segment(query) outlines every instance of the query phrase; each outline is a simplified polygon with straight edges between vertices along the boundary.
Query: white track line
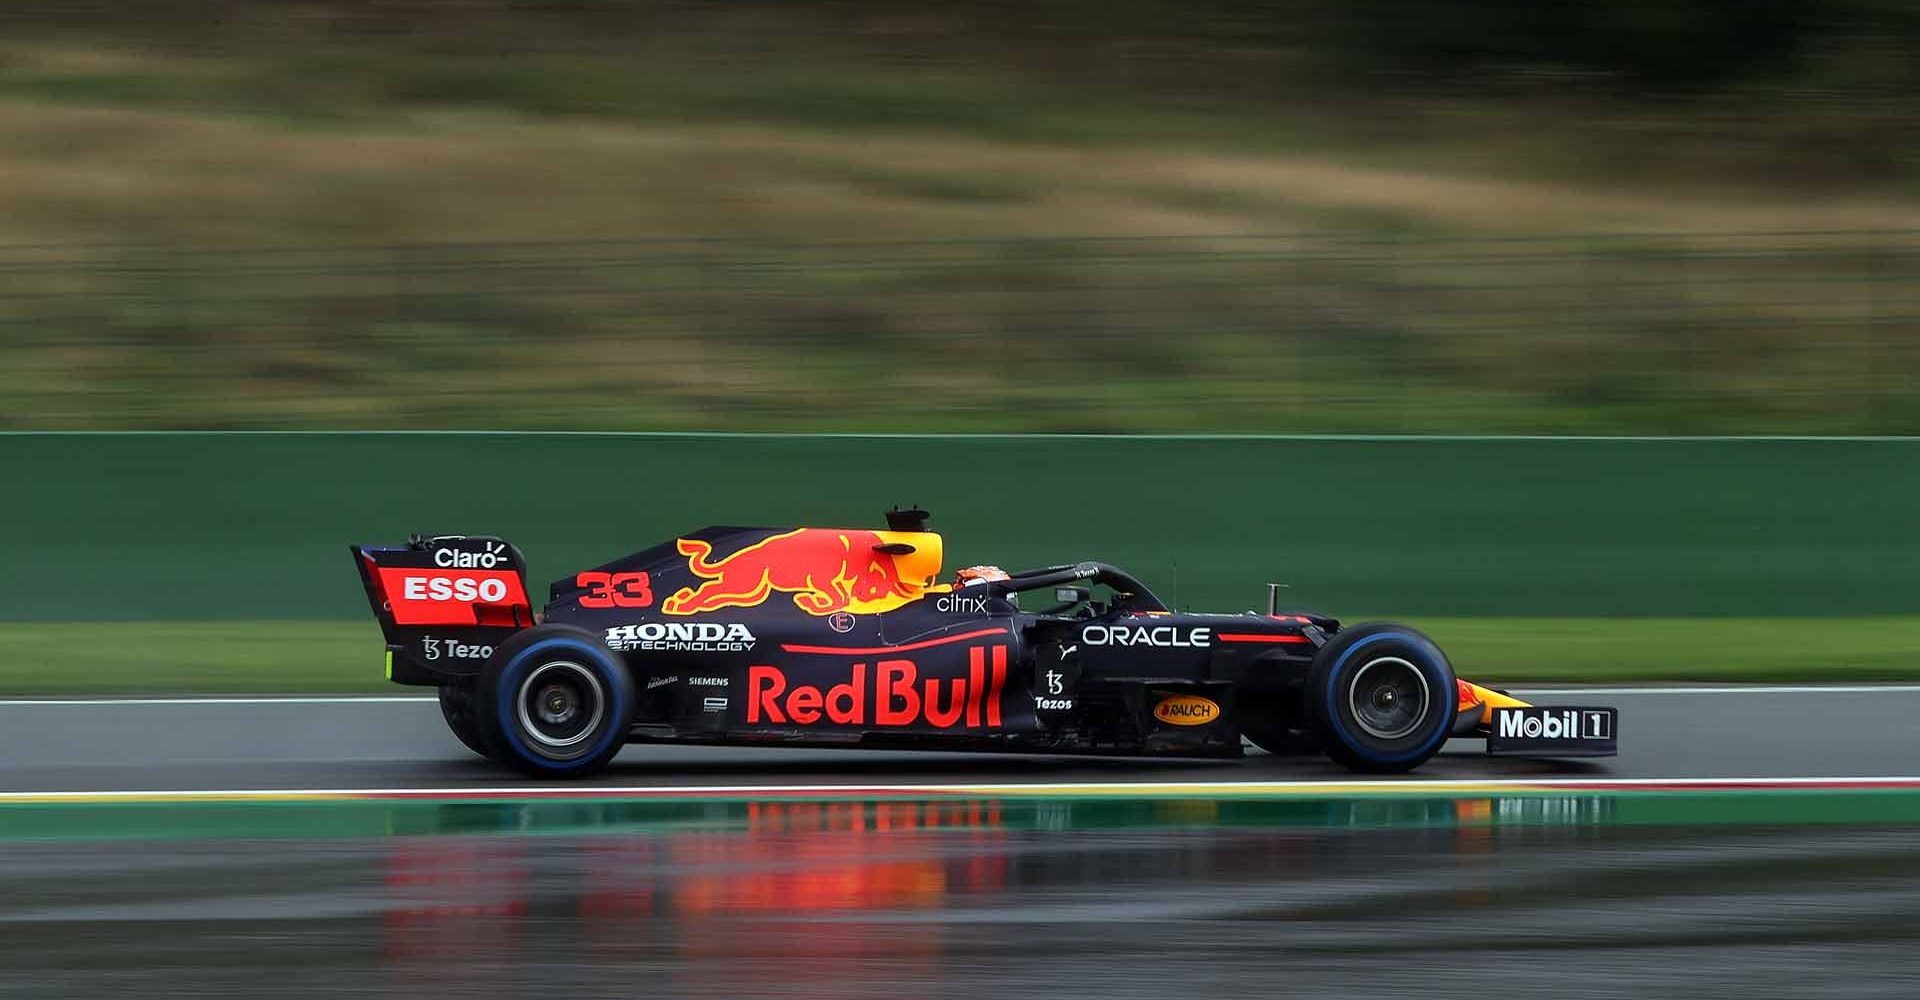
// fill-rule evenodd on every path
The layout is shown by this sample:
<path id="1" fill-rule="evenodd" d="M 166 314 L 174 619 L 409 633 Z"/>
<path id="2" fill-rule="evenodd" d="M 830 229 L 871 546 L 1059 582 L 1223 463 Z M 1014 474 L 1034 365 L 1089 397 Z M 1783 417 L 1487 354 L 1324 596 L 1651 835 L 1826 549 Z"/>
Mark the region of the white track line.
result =
<path id="1" fill-rule="evenodd" d="M 36 698 L 0 699 L 0 707 L 202 706 L 213 705 L 376 704 L 435 703 L 435 696 L 367 696 L 232 696 L 228 697 Z M 1510 690 L 1530 696 L 1561 697 L 1607 696 L 1612 695 L 1646 696 L 1729 694 L 1794 694 L 1907 693 L 1920 692 L 1920 684 L 1890 684 L 1886 685 L 1811 685 L 1793 686 L 1771 685 L 1541 688 L 1514 686 Z"/>
<path id="2" fill-rule="evenodd" d="M 266 799 L 337 797 L 452 799 L 511 797 L 572 799 L 591 798 L 793 794 L 930 795 L 1145 794 L 1311 793 L 1322 790 L 1338 794 L 1391 793 L 1474 794 L 1500 790 L 1566 792 L 1612 788 L 1744 788 L 1829 787 L 1902 785 L 1920 787 L 1920 776 L 1854 777 L 1444 779 L 1142 782 L 1022 782 L 882 785 L 864 784 L 636 786 L 528 785 L 491 787 L 48 791 L 0 791 L 0 803 L 17 800 Z"/>

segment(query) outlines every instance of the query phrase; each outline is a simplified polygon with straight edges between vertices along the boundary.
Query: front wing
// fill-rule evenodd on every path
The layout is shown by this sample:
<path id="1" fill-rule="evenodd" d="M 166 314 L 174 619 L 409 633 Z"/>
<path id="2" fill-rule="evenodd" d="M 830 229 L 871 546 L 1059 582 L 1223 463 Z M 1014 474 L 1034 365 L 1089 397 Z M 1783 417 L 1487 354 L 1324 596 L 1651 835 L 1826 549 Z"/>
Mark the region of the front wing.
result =
<path id="1" fill-rule="evenodd" d="M 1538 757 L 1607 757 L 1617 755 L 1617 710 L 1610 707 L 1549 705 L 1533 705 L 1501 692 L 1462 680 L 1458 682 L 1459 694 L 1453 736 L 1486 738 L 1487 752 L 1492 755 Z"/>

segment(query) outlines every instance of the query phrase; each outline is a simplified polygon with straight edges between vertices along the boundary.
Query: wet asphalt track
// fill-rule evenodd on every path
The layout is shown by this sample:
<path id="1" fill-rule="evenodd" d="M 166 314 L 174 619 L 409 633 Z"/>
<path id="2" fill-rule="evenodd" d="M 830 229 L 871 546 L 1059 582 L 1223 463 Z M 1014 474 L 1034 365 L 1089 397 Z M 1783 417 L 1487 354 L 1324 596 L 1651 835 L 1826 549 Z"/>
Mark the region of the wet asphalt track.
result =
<path id="1" fill-rule="evenodd" d="M 1912 997 L 1920 994 L 1920 827 L 1875 818 L 1809 826 L 1776 804 L 1761 825 L 1633 825 L 1603 796 L 1511 800 L 1498 796 L 1337 807 L 1297 804 L 1251 818 L 1217 802 L 960 799 L 928 803 L 711 802 L 680 805 L 672 822 L 594 828 L 611 814 L 575 803 L 407 806 L 374 833 L 306 832 L 301 812 L 269 832 L 259 812 L 288 806 L 220 807 L 243 819 L 209 839 L 23 840 L 0 819 L 0 996 L 341 997 L 996 997 L 1122 999 L 1159 997 Z M 478 787 L 518 783 L 475 761 L 444 732 L 431 702 L 0 706 L 0 790 Z M 1450 753 L 1420 773 L 1436 777 L 1906 776 L 1920 772 L 1911 725 L 1920 690 L 1801 694 L 1617 694 L 1590 698 L 1621 707 L 1624 754 L 1614 761 L 1552 765 Z M 622 785 L 1303 779 L 1347 777 L 1319 760 L 1262 758 L 1207 764 L 878 753 L 633 747 L 602 782 Z M 217 807 L 60 807 L 108 837 L 121 810 Z M 519 820 L 539 810 L 567 819 L 557 834 L 514 836 Z M 422 809 L 437 818 L 424 830 L 404 825 Z"/>
<path id="2" fill-rule="evenodd" d="M 431 701 L 360 700 L 203 703 L 0 703 L 0 791 L 451 788 L 521 784 L 524 780 L 483 763 L 453 740 Z M 1545 703 L 1610 704 L 1620 708 L 1621 755 L 1610 760 L 1549 762 L 1487 758 L 1474 742 L 1462 742 L 1417 772 L 1423 777 L 1808 777 L 1920 775 L 1914 720 L 1920 717 L 1920 686 L 1788 693 L 1669 692 L 1538 695 L 1520 687 L 1514 693 Z M 1322 758 L 1275 758 L 1253 754 L 1241 761 L 1189 761 L 642 745 L 628 748 L 596 783 L 614 785 L 855 784 L 866 785 L 984 782 L 1306 780 L 1351 777 Z"/>
<path id="3" fill-rule="evenodd" d="M 0 852 L 0 997 L 616 997 L 1037 998 L 1276 997 L 1538 998 L 1709 997 L 1911 998 L 1920 982 L 1920 839 L 1908 827 L 1643 827 L 1584 824 L 1396 829 L 1208 825 L 1197 813 L 1179 825 L 1107 828 L 996 825 L 978 803 L 959 804 L 983 818 L 893 812 L 884 830 L 852 808 L 759 809 L 744 828 L 562 837 L 475 835 L 128 843 L 5 843 Z"/>

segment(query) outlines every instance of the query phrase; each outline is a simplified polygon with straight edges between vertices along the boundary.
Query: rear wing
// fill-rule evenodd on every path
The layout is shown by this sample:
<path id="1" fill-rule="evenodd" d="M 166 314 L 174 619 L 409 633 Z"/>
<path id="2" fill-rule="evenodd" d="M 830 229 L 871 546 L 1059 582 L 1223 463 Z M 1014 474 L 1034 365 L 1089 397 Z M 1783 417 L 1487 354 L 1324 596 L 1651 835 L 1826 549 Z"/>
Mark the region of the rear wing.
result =
<path id="1" fill-rule="evenodd" d="M 475 675 L 502 640 L 536 622 L 527 594 L 525 562 L 520 550 L 502 539 L 486 536 L 415 536 L 402 546 L 349 546 L 365 590 L 388 647 L 388 679 L 408 684 L 438 684 L 449 678 Z"/>

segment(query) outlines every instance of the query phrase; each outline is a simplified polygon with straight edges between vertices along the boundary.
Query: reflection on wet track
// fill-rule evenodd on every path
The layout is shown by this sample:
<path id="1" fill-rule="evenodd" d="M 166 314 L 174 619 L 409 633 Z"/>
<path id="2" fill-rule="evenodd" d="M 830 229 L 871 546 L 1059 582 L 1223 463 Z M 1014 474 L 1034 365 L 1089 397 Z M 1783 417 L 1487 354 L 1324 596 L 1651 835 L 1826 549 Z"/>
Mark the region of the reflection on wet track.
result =
<path id="1" fill-rule="evenodd" d="M 332 828 L 309 808 L 283 804 L 185 810 L 224 824 L 164 832 L 163 807 L 78 807 L 90 829 L 116 828 L 134 839 L 79 842 L 60 838 L 58 810 L 37 829 L 23 810 L 9 816 L 0 848 L 0 995 L 213 995 L 846 997 L 959 996 L 1083 997 L 1236 996 L 1696 996 L 1726 991 L 1807 996 L 1910 996 L 1920 977 L 1920 848 L 1908 795 L 1871 794 L 1758 796 L 1540 796 L 1305 801 L 1019 800 L 361 804 Z M 1747 810 L 1742 826 L 1712 821 L 1724 809 Z"/>

